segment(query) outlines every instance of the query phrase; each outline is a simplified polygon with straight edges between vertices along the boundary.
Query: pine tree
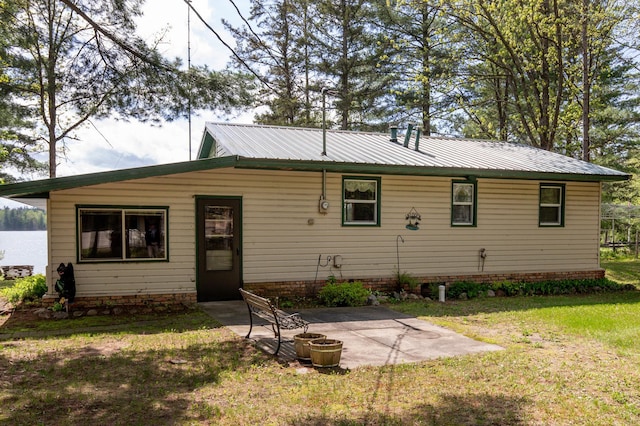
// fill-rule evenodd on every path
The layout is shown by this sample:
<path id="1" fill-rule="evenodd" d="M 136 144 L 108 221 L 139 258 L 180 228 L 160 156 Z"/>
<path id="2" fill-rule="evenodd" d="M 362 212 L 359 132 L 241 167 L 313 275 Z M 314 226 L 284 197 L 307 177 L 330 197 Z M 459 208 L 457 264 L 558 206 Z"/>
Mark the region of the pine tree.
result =
<path id="1" fill-rule="evenodd" d="M 398 123 L 409 121 L 420 123 L 423 133 L 428 136 L 439 129 L 447 131 L 451 128 L 450 116 L 455 100 L 452 95 L 454 80 L 461 58 L 459 52 L 456 28 L 443 7 L 438 3 L 426 2 L 422 0 L 408 0 L 392 5 L 383 1 L 377 3 L 381 26 L 380 31 L 386 49 L 381 52 L 379 71 L 390 75 L 390 90 L 393 96 L 388 113 L 391 121 Z"/>
<path id="2" fill-rule="evenodd" d="M 20 2 L 11 19 L 7 21 L 8 27 L 16 36 L 15 60 L 7 65 L 12 78 L 10 92 L 24 103 L 37 106 L 36 113 L 38 139 L 49 147 L 49 176 L 55 178 L 58 155 L 64 151 L 64 142 L 91 118 L 111 118 L 162 121 L 186 115 L 189 95 L 194 102 L 193 108 L 208 107 L 221 110 L 247 105 L 251 87 L 244 76 L 212 72 L 205 67 L 191 68 L 189 76 L 180 70 L 180 60 L 167 60 L 158 53 L 155 45 L 149 45 L 135 34 L 136 28 L 134 19 L 141 14 L 142 0 L 71 1 L 67 0 L 26 0 Z M 28 63 L 28 68 L 18 67 L 20 61 Z"/>
<path id="3" fill-rule="evenodd" d="M 235 27 L 223 19 L 224 26 L 232 33 L 236 41 L 236 56 L 233 66 L 241 70 L 247 67 L 260 76 L 262 87 L 257 98 L 258 106 L 267 106 L 267 111 L 256 116 L 255 121 L 262 124 L 287 125 L 314 125 L 314 120 L 311 104 L 310 78 L 308 41 L 308 15 L 309 11 L 308 0 L 281 0 L 275 1 L 253 0 L 250 15 L 243 26 Z"/>
<path id="4" fill-rule="evenodd" d="M 322 0 L 314 3 L 314 17 L 311 35 L 312 56 L 317 61 L 312 65 L 317 72 L 321 86 L 331 88 L 335 94 L 335 106 L 341 130 L 383 130 L 389 125 L 385 100 L 391 76 L 379 72 L 378 66 L 381 53 L 378 47 L 382 39 L 381 28 L 373 23 L 377 20 L 376 9 L 371 2 L 363 0 Z"/>
<path id="5" fill-rule="evenodd" d="M 40 163 L 33 158 L 32 154 L 37 148 L 36 141 L 29 135 L 29 130 L 33 128 L 33 123 L 28 119 L 33 111 L 29 106 L 15 101 L 10 90 L 13 77 L 8 71 L 10 63 L 15 63 L 16 67 L 23 69 L 29 65 L 26 61 L 17 60 L 11 52 L 16 43 L 15 35 L 11 30 L 10 26 L 2 24 L 0 28 L 0 183 L 16 181 L 12 172 L 21 173 L 35 171 L 44 168 L 44 164 Z M 18 4 L 14 1 L 2 1 L 0 5 L 0 22 L 6 23 L 10 21 Z"/>

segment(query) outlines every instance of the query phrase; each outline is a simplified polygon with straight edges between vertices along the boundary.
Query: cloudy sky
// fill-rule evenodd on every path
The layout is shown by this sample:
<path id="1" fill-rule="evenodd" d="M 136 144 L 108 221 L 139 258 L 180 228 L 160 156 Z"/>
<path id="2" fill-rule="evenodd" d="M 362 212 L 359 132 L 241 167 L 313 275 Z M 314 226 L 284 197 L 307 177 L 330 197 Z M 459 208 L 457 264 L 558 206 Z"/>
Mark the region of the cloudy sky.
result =
<path id="1" fill-rule="evenodd" d="M 57 167 L 58 177 L 133 167 L 189 160 L 188 120 L 180 120 L 157 127 L 135 122 L 120 122 L 113 120 L 100 120 L 84 127 L 77 135 L 80 139 L 67 142 L 68 158 Z M 144 9 L 144 15 L 138 22 L 139 35 L 151 41 L 164 29 L 168 30 L 160 49 L 165 56 L 170 58 L 181 57 L 186 67 L 188 34 L 187 27 L 188 8 L 184 0 L 147 0 Z M 230 56 L 230 52 L 198 18 L 195 14 L 191 12 L 191 64 L 196 65 L 206 64 L 212 69 L 220 70 L 224 68 Z M 225 19 L 240 26 L 241 20 L 230 0 L 192 0 L 193 6 L 207 22 L 229 45 L 234 46 L 233 38 L 224 30 L 221 20 Z M 205 111 L 192 116 L 191 152 L 194 159 L 202 136 L 205 121 L 228 121 L 238 123 L 251 123 L 253 116 L 251 112 L 231 117 L 220 117 Z M 249 0 L 232 0 L 244 16 L 248 16 Z M 0 198 L 0 207 L 7 205 L 13 207 L 21 205 Z M 43 177 L 33 176 L 26 179 L 38 179 Z"/>

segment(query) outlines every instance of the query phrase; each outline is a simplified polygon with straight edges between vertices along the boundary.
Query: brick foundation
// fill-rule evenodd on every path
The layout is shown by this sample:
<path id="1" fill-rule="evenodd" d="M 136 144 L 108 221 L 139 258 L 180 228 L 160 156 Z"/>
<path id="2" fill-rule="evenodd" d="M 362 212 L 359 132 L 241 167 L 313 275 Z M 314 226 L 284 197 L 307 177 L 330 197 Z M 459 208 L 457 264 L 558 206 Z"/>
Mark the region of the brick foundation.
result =
<path id="1" fill-rule="evenodd" d="M 422 285 L 414 289 L 404 289 L 420 294 L 423 286 L 434 283 L 448 285 L 461 281 L 469 281 L 481 283 L 490 283 L 503 281 L 520 282 L 534 282 L 573 279 L 597 279 L 604 278 L 605 272 L 602 268 L 597 270 L 558 272 L 514 273 L 481 274 L 463 275 L 447 275 L 415 277 Z M 113 296 L 76 297 L 73 308 L 96 308 L 108 306 L 123 306 L 136 307 L 162 305 L 182 304 L 189 305 L 197 303 L 197 293 L 161 294 L 145 294 Z M 306 297 L 315 297 L 321 287 L 325 285 L 325 281 L 281 281 L 277 282 L 245 283 L 244 288 L 257 294 L 267 297 L 283 297 L 287 298 Z M 395 277 L 387 277 L 385 278 L 373 278 L 348 281 L 361 281 L 368 290 L 390 293 L 397 290 Z M 58 298 L 51 296 L 44 296 L 43 301 L 44 306 L 52 305 Z"/>
<path id="2" fill-rule="evenodd" d="M 491 283 L 504 281 L 521 282 L 557 281 L 571 279 L 603 279 L 606 272 L 602 269 L 585 271 L 510 273 L 429 276 L 415 277 L 422 285 L 435 283 L 449 285 L 456 282 L 467 281 L 482 283 Z M 321 281 L 283 281 L 279 282 L 245 283 L 243 288 L 266 297 L 285 297 L 289 298 L 302 297 L 314 297 L 325 283 Z M 372 291 L 389 292 L 397 290 L 395 277 L 352 280 L 348 281 L 359 281 L 363 283 L 364 287 Z M 421 293 L 421 285 L 411 291 Z M 405 287 L 405 291 L 411 290 Z"/>
<path id="3" fill-rule="evenodd" d="M 76 297 L 73 303 L 74 309 L 89 308 L 96 308 L 108 306 L 118 306 L 137 307 L 161 305 L 187 304 L 188 305 L 197 303 L 197 293 L 158 294 L 141 294 L 133 295 L 111 296 Z M 52 306 L 58 297 L 47 297 L 43 298 L 43 304 Z"/>

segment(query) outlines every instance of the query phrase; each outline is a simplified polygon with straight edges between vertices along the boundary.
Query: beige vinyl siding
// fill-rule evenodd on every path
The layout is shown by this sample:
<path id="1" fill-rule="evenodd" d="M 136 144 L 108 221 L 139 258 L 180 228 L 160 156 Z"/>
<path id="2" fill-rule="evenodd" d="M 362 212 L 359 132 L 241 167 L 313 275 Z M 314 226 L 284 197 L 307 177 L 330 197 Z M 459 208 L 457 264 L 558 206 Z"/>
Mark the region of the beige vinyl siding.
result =
<path id="1" fill-rule="evenodd" d="M 477 228 L 451 227 L 451 179 L 403 176 L 381 176 L 381 227 L 342 227 L 342 174 L 328 173 L 326 195 L 331 207 L 325 216 L 317 211 L 322 188 L 322 173 L 228 169 L 219 169 L 99 185 L 51 193 L 49 209 L 51 240 L 56 242 L 50 253 L 50 276 L 54 276 L 56 264 L 76 261 L 76 205 L 107 205 L 141 207 L 168 207 L 169 262 L 82 263 L 75 266 L 79 296 L 148 293 L 171 293 L 195 291 L 196 271 L 195 196 L 240 196 L 243 204 L 243 279 L 246 283 L 309 280 L 325 280 L 330 273 L 343 278 L 391 277 L 397 264 L 396 245 L 399 234 L 406 241 L 398 243 L 401 270 L 417 276 L 475 274 L 480 272 L 479 250 L 484 247 L 488 253 L 484 266 L 484 273 L 566 271 L 591 270 L 598 268 L 599 184 L 566 182 L 565 227 L 543 228 L 538 226 L 539 181 L 483 179 L 478 180 Z M 413 207 L 422 215 L 419 231 L 407 231 L 405 216 Z M 318 266 L 318 257 L 324 266 L 327 256 L 342 256 L 342 269 Z"/>

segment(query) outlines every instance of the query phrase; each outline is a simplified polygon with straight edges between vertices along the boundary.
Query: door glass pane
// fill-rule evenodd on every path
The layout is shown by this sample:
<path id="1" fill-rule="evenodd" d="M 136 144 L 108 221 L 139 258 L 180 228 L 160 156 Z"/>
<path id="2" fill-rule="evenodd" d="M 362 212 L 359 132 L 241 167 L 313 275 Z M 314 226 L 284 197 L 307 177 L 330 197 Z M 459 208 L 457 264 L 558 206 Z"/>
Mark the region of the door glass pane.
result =
<path id="1" fill-rule="evenodd" d="M 204 229 L 205 234 L 204 236 L 206 255 L 206 269 L 210 271 L 225 271 L 233 269 L 233 235 L 234 231 L 233 216 L 233 208 L 226 206 L 205 206 L 204 217 L 205 224 Z"/>

